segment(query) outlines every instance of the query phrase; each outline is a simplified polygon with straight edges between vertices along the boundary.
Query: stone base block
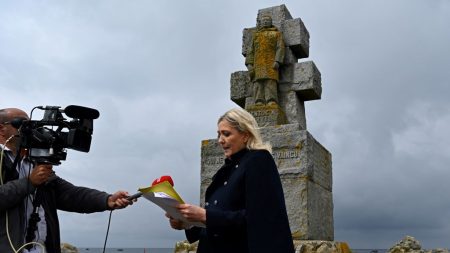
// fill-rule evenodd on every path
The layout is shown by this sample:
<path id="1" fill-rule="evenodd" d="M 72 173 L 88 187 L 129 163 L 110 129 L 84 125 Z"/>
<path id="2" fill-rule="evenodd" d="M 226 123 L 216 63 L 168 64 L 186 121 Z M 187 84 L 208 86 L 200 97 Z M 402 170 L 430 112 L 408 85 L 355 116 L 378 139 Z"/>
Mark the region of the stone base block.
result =
<path id="1" fill-rule="evenodd" d="M 289 221 L 293 238 L 301 240 L 334 240 L 333 212 L 332 192 L 328 191 L 306 178 L 290 177 L 290 175 L 284 174 L 280 174 L 283 186 Z"/>
<path id="2" fill-rule="evenodd" d="M 318 142 L 314 138 L 307 130 L 300 130 L 299 124 L 290 124 L 280 126 L 266 127 L 261 129 L 262 137 L 265 141 L 269 141 L 272 146 L 272 154 L 279 170 L 281 174 L 289 174 L 293 177 L 305 177 L 329 191 L 332 189 L 332 168 L 331 153 Z"/>

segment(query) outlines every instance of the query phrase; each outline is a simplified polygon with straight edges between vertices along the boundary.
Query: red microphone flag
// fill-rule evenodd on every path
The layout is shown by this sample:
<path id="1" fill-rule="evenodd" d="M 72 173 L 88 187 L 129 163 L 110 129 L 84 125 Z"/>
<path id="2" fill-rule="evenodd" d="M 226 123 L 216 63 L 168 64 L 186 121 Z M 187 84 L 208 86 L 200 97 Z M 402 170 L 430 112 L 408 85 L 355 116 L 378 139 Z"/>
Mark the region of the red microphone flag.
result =
<path id="1" fill-rule="evenodd" d="M 162 176 L 161 177 L 156 179 L 152 182 L 152 186 L 153 186 L 162 182 L 166 181 L 170 183 L 172 187 L 173 185 L 174 187 L 174 183 L 171 177 L 172 176 L 164 175 Z"/>

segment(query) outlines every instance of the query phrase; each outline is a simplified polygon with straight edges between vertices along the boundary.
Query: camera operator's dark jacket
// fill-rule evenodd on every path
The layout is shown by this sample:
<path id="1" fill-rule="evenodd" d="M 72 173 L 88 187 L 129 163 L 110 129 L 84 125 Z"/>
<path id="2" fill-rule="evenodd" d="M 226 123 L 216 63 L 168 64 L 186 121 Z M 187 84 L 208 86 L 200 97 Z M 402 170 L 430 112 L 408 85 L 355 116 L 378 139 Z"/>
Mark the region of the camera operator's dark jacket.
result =
<path id="1" fill-rule="evenodd" d="M 103 211 L 108 209 L 107 201 L 109 194 L 89 188 L 75 186 L 58 177 L 38 189 L 43 192 L 42 205 L 45 211 L 45 215 L 47 227 L 46 252 L 53 253 L 60 253 L 60 233 L 57 209 L 71 212 L 88 213 Z M 16 250 L 24 244 L 25 231 L 24 222 L 25 209 L 24 200 L 27 195 L 33 193 L 35 189 L 27 178 L 18 179 L 18 174 L 16 170 L 12 165 L 9 158 L 5 155 L 3 159 L 2 173 L 3 183 L 0 187 L 0 253 L 13 253 L 8 240 L 6 232 L 6 210 L 8 215 L 9 229 L 11 240 Z"/>
<path id="2" fill-rule="evenodd" d="M 265 150 L 250 150 L 244 149 L 232 155 L 230 159 L 226 159 L 225 163 L 213 177 L 212 182 L 207 189 L 205 194 L 206 228 L 194 227 L 186 230 L 187 239 L 192 243 L 199 240 L 197 253 L 271 253 L 275 252 L 282 253 L 294 253 L 294 247 L 288 220 L 283 191 L 277 168 L 271 154 Z"/>

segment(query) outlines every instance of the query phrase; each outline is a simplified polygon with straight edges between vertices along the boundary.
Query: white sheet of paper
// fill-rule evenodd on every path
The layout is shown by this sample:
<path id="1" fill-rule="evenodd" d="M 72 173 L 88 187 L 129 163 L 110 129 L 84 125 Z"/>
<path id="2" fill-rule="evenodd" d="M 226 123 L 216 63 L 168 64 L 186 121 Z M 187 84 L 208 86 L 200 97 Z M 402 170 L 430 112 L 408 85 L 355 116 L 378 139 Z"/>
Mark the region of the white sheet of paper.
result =
<path id="1" fill-rule="evenodd" d="M 157 205 L 167 212 L 170 216 L 176 219 L 180 220 L 184 222 L 186 226 L 184 227 L 188 228 L 192 226 L 202 227 L 206 227 L 204 223 L 198 222 L 191 222 L 187 220 L 180 214 L 178 210 L 174 207 L 181 202 L 173 198 L 167 194 L 162 192 L 149 192 L 143 194 L 144 197 Z"/>

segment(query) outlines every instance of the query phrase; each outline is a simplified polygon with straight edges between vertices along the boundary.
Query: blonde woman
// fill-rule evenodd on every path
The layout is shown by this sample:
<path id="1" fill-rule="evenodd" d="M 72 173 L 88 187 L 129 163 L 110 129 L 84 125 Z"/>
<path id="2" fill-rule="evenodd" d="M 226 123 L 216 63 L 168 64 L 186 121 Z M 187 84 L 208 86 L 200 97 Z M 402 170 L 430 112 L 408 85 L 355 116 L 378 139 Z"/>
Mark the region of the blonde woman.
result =
<path id="1" fill-rule="evenodd" d="M 263 142 L 258 129 L 257 123 L 252 115 L 241 109 L 232 109 L 218 119 L 218 142 L 224 151 L 225 163 L 213 177 L 211 185 L 207 188 L 205 196 L 205 208 L 189 204 L 178 205 L 179 210 L 187 220 L 204 223 L 206 228 L 195 227 L 185 230 L 187 238 L 191 243 L 199 240 L 197 253 L 216 253 L 225 252 L 242 253 L 246 252 L 271 253 L 294 253 L 294 248 L 286 210 L 282 186 L 276 165 L 271 154 L 271 145 Z M 177 229 L 183 229 L 184 227 L 181 221 L 169 217 L 172 228 Z"/>

